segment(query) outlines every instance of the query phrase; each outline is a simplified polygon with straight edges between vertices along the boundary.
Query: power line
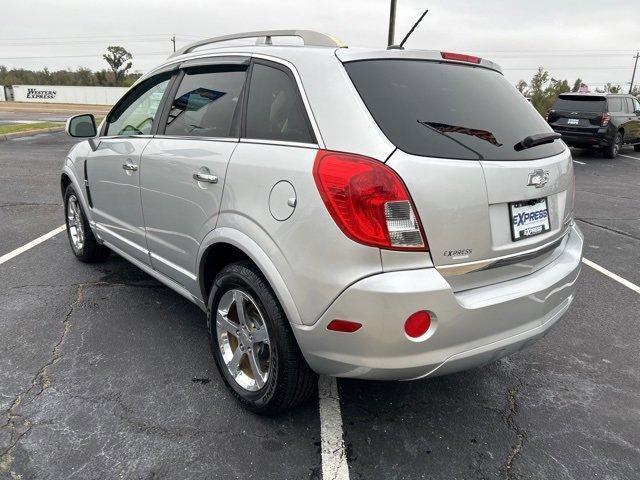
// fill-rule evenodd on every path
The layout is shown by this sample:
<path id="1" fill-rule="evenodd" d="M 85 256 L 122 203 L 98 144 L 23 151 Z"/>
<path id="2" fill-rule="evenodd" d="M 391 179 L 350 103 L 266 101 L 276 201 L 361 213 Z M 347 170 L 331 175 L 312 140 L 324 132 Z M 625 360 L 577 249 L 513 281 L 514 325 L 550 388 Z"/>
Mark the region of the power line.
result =
<path id="1" fill-rule="evenodd" d="M 88 58 L 92 57 L 97 58 L 102 57 L 102 54 L 87 54 L 83 55 L 65 55 L 43 56 L 37 56 L 15 57 L 0 57 L 0 60 L 14 60 L 37 59 L 46 59 L 69 58 Z M 157 56 L 162 55 L 166 56 L 169 52 L 153 52 L 133 53 L 134 57 L 147 56 Z"/>
<path id="2" fill-rule="evenodd" d="M 502 70 L 536 70 L 542 66 L 546 70 L 552 69 L 559 70 L 603 70 L 626 69 L 630 69 L 630 66 L 603 66 L 599 67 L 587 66 L 551 66 L 537 65 L 539 66 L 506 67 L 502 67 Z"/>
<path id="3" fill-rule="evenodd" d="M 166 33 L 150 33 L 146 34 L 134 34 L 116 35 L 112 34 L 98 35 L 67 36 L 52 36 L 46 37 L 42 36 L 38 37 L 0 37 L 0 41 L 9 41 L 50 40 L 75 39 L 83 39 L 106 38 L 108 39 L 113 38 L 125 38 L 148 37 L 159 37 L 166 36 Z"/>

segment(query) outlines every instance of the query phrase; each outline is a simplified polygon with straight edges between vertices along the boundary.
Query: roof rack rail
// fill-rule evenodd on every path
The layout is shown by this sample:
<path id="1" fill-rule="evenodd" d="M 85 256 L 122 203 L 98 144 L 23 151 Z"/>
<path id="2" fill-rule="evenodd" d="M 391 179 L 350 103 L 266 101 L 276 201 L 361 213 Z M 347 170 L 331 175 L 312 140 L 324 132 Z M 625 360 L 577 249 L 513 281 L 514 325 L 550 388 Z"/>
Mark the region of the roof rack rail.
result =
<path id="1" fill-rule="evenodd" d="M 196 48 L 211 44 L 233 40 L 251 38 L 258 38 L 257 44 L 272 44 L 272 37 L 278 37 L 293 36 L 301 38 L 306 46 L 335 47 L 344 47 L 345 45 L 338 39 L 329 35 L 310 30 L 272 30 L 270 31 L 257 31 L 233 34 L 210 38 L 190 44 L 176 51 L 171 57 L 181 55 L 192 52 Z"/>

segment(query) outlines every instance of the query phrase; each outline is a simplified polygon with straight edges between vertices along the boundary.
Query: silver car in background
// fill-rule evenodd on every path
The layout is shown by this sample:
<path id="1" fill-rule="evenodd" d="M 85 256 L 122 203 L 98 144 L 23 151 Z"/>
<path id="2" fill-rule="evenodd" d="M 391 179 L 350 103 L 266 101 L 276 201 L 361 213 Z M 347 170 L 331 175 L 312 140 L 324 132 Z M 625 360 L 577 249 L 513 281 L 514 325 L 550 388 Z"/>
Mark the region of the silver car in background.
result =
<path id="1" fill-rule="evenodd" d="M 574 222 L 574 176 L 570 151 L 494 63 L 473 56 L 437 51 L 352 49 L 321 33 L 297 30 L 248 33 L 215 38 L 187 46 L 139 80 L 112 110 L 97 130 L 90 114 L 70 118 L 66 129 L 73 136 L 86 138 L 70 150 L 60 179 L 72 252 L 81 260 L 95 263 L 114 251 L 199 306 L 207 315 L 212 351 L 225 384 L 247 408 L 260 413 L 281 412 L 309 398 L 316 386 L 316 374 L 366 379 L 405 380 L 443 374 L 482 365 L 519 350 L 546 334 L 571 305 L 581 264 L 583 237 Z M 256 37 L 257 43 L 239 47 L 227 41 Z"/>

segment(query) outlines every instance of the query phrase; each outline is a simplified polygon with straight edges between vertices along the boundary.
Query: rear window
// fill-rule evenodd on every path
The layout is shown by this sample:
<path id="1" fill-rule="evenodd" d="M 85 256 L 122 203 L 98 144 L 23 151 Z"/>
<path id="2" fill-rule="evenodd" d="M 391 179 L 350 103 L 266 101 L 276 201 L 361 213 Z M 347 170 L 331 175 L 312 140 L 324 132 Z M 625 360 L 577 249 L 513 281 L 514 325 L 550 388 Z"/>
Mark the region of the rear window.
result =
<path id="1" fill-rule="evenodd" d="M 574 96 L 566 97 L 560 96 L 555 102 L 551 109 L 558 110 L 576 112 L 605 112 L 607 109 L 606 99 L 603 97 L 592 97 L 588 96 L 582 97 Z"/>
<path id="2" fill-rule="evenodd" d="M 559 141 L 519 151 L 514 146 L 530 135 L 553 132 L 546 122 L 517 90 L 499 73 L 485 68 L 421 60 L 387 60 L 350 61 L 345 68 L 367 107 L 384 133 L 400 149 L 413 155 L 458 159 L 515 160 L 529 160 L 561 153 L 564 148 Z"/>

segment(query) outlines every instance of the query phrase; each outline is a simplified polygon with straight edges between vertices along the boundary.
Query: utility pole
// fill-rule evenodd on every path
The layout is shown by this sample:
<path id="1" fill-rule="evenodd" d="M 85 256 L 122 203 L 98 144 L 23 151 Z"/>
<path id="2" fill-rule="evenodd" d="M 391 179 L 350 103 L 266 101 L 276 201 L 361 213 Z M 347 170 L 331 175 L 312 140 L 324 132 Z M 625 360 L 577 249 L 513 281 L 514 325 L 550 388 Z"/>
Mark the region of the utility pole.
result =
<path id="1" fill-rule="evenodd" d="M 396 9 L 397 0 L 391 0 L 390 11 L 389 25 L 388 38 L 388 47 L 394 44 L 395 31 L 395 27 Z"/>
<path id="2" fill-rule="evenodd" d="M 635 77 L 637 67 L 638 63 L 638 60 L 640 56 L 640 51 L 637 51 L 636 55 L 635 56 L 635 63 L 631 81 L 629 92 L 629 94 L 631 94 L 633 90 L 633 88 Z"/>
<path id="3" fill-rule="evenodd" d="M 175 54 L 176 50 L 176 39 L 175 34 L 174 34 L 171 39 L 170 39 L 173 44 L 173 51 Z"/>

